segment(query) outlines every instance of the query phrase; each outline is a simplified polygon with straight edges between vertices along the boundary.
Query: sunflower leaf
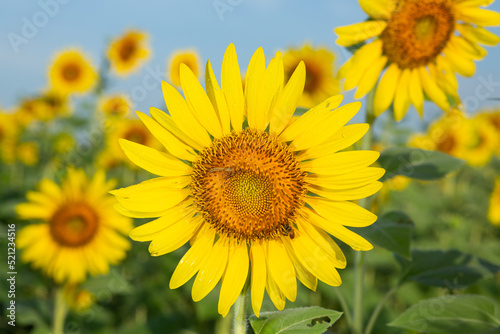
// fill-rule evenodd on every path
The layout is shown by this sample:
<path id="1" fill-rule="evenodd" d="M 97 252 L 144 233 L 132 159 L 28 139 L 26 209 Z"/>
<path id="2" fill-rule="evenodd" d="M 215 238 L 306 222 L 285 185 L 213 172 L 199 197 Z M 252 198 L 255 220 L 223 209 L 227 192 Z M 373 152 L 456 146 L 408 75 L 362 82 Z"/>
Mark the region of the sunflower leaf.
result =
<path id="1" fill-rule="evenodd" d="M 401 175 L 415 179 L 424 180 L 433 180 L 442 178 L 447 174 L 456 170 L 464 164 L 464 161 L 441 152 L 410 148 L 393 148 L 383 151 L 378 160 L 379 164 L 387 171 L 381 181 L 387 180 L 397 175 Z"/>
<path id="2" fill-rule="evenodd" d="M 432 286 L 442 287 L 450 289 L 462 289 L 474 283 L 483 278 L 488 277 L 500 272 L 500 266 L 474 256 L 455 250 L 414 250 L 411 254 L 411 261 L 396 254 L 396 259 L 401 265 L 403 273 L 401 281 L 414 281 L 425 285 Z"/>
<path id="3" fill-rule="evenodd" d="M 414 225 L 413 221 L 405 213 L 398 211 L 390 211 L 380 216 L 375 223 L 362 229 L 356 229 L 356 232 L 372 243 L 384 248 L 390 251 L 401 255 L 407 258 L 410 258 L 410 246 Z"/>
<path id="4" fill-rule="evenodd" d="M 421 301 L 411 307 L 388 325 L 419 332 L 424 332 L 429 334 L 436 333 L 486 333 L 496 333 L 500 325 L 500 319 L 495 317 L 496 305 L 492 300 L 483 296 L 475 295 L 446 295 Z"/>
<path id="5" fill-rule="evenodd" d="M 341 317 L 342 312 L 331 310 L 315 306 L 311 307 L 297 308 L 276 312 L 269 312 L 261 313 L 259 319 L 254 315 L 250 317 L 250 323 L 255 333 L 258 334 L 278 333 L 282 334 L 289 333 L 299 334 L 303 333 L 306 334 L 323 333 Z"/>

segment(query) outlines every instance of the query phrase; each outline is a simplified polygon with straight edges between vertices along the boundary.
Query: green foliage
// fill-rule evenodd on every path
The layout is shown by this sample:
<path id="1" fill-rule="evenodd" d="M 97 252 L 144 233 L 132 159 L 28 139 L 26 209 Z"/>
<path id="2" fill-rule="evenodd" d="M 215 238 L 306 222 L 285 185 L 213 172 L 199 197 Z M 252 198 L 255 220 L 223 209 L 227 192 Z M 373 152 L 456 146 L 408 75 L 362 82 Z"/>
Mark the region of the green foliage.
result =
<path id="1" fill-rule="evenodd" d="M 250 317 L 250 323 L 256 334 L 308 334 L 323 333 L 337 321 L 343 313 L 332 310 L 325 309 L 317 306 L 310 307 L 289 309 L 279 312 L 271 312 L 261 313 L 259 319 L 255 316 Z"/>
<path id="2" fill-rule="evenodd" d="M 401 175 L 415 179 L 424 180 L 434 180 L 442 178 L 447 174 L 456 170 L 464 164 L 464 161 L 438 151 L 430 151 L 405 147 L 399 147 L 386 150 L 382 152 L 378 161 L 381 166 L 387 171 L 381 180 L 387 180 L 397 175 Z"/>

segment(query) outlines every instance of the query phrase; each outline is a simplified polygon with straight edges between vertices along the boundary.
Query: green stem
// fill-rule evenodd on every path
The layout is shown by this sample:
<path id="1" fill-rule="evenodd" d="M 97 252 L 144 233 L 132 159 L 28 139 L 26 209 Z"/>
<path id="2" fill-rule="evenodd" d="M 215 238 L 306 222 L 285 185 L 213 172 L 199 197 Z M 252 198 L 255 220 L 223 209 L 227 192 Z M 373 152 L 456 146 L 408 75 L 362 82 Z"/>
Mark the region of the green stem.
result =
<path id="1" fill-rule="evenodd" d="M 339 302 L 344 312 L 344 316 L 346 320 L 348 327 L 351 327 L 353 323 L 352 318 L 352 316 L 346 300 L 343 294 L 340 289 L 336 288 L 338 289 L 334 289 L 335 292 Z"/>
<path id="2" fill-rule="evenodd" d="M 372 330 L 377 318 L 383 307 L 390 297 L 396 292 L 399 287 L 399 284 L 389 290 L 379 302 L 373 311 L 367 324 L 364 334 L 370 334 Z"/>
<path id="3" fill-rule="evenodd" d="M 234 305 L 235 306 L 234 311 L 234 334 L 245 334 L 247 325 L 246 312 L 246 308 L 248 284 L 246 284 Z"/>
<path id="4" fill-rule="evenodd" d="M 55 295 L 55 302 L 53 318 L 52 331 L 53 334 L 64 334 L 64 324 L 68 309 L 63 295 L 63 287 L 57 287 Z"/>
<path id="5" fill-rule="evenodd" d="M 353 315 L 353 319 L 352 330 L 353 334 L 363 334 L 363 298 L 364 276 L 365 271 L 364 256 L 364 251 L 357 251 L 355 254 L 354 277 Z M 368 94 L 366 101 L 366 123 L 368 123 L 370 127 L 368 131 L 363 138 L 361 144 L 361 150 L 370 150 L 372 146 L 373 131 L 372 127 L 375 119 L 373 107 L 373 104 L 375 88 Z M 366 209 L 369 209 L 370 202 L 367 197 L 363 199 L 359 200 L 359 205 Z"/>

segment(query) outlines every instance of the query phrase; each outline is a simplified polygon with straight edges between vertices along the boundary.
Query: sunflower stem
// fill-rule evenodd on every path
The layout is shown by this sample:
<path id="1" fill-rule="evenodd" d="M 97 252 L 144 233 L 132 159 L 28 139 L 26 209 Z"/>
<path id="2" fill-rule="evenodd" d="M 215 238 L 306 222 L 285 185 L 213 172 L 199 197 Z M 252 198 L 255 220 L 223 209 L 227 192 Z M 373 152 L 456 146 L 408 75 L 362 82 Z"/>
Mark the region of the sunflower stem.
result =
<path id="1" fill-rule="evenodd" d="M 398 290 L 399 286 L 399 284 L 389 290 L 379 302 L 372 313 L 366 327 L 364 334 L 371 334 L 374 325 L 378 316 L 382 309 L 385 304 L 394 293 Z"/>
<path id="2" fill-rule="evenodd" d="M 247 325 L 246 312 L 247 292 L 248 288 L 246 284 L 234 305 L 234 334 L 245 334 Z"/>
<path id="3" fill-rule="evenodd" d="M 363 334 L 363 298 L 364 276 L 365 271 L 364 252 L 358 250 L 355 254 L 354 279 L 353 312 L 353 319 L 352 330 L 353 334 Z M 369 93 L 366 100 L 366 123 L 368 123 L 370 127 L 368 131 L 363 138 L 361 144 L 361 150 L 370 150 L 372 146 L 373 132 L 373 124 L 375 119 L 373 106 L 375 87 Z M 366 209 L 369 209 L 370 203 L 367 197 L 359 200 L 359 205 Z"/>
<path id="4" fill-rule="evenodd" d="M 64 334 L 64 324 L 65 320 L 68 310 L 63 294 L 63 287 L 60 286 L 56 288 L 55 299 L 54 312 L 53 316 L 52 333 L 55 334 Z"/>

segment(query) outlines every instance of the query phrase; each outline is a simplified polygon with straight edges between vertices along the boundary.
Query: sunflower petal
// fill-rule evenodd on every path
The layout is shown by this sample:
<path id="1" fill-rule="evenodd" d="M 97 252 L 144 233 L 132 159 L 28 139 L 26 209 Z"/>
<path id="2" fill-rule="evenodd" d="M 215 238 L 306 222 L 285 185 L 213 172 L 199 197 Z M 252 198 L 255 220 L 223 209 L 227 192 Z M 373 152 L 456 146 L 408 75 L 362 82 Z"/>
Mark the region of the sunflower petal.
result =
<path id="1" fill-rule="evenodd" d="M 340 190 L 360 187 L 373 182 L 381 178 L 385 172 L 385 170 L 381 168 L 372 167 L 368 167 L 351 173 L 339 175 L 331 175 L 327 176 L 314 174 L 311 174 L 306 177 L 306 182 L 314 185 L 333 190 Z"/>
<path id="2" fill-rule="evenodd" d="M 420 81 L 420 77 L 417 69 L 412 69 L 410 75 L 409 85 L 408 86 L 410 99 L 422 119 L 423 115 L 423 100 L 424 100 L 422 88 Z"/>
<path id="3" fill-rule="evenodd" d="M 409 86 L 411 69 L 404 69 L 402 72 L 401 77 L 399 81 L 398 86 L 396 89 L 394 100 L 394 117 L 396 121 L 400 121 L 405 115 L 410 105 Z"/>
<path id="4" fill-rule="evenodd" d="M 171 116 L 170 116 L 161 110 L 153 107 L 150 108 L 150 113 L 153 119 L 159 123 L 163 127 L 177 138 L 183 142 L 188 146 L 200 151 L 203 149 L 203 145 L 194 140 L 179 129 L 177 125 L 174 122 Z"/>
<path id="5" fill-rule="evenodd" d="M 193 218 L 184 220 L 180 220 L 161 231 L 156 234 L 153 240 L 152 240 L 148 249 L 152 256 L 160 256 L 171 252 L 181 247 L 191 239 L 203 222 L 203 220 L 200 216 Z"/>
<path id="6" fill-rule="evenodd" d="M 336 221 L 339 224 L 347 226 L 360 227 L 369 226 L 377 220 L 377 216 L 371 212 L 354 203 L 346 201 L 333 201 L 317 197 L 306 197 L 306 203 L 308 204 L 320 215 L 324 217 L 330 217 Z"/>
<path id="7" fill-rule="evenodd" d="M 301 165 L 302 169 L 311 173 L 330 175 L 337 175 L 350 173 L 370 165 L 376 161 L 380 155 L 380 153 L 375 151 L 363 151 L 353 151 L 341 152 L 304 162 Z"/>
<path id="8" fill-rule="evenodd" d="M 227 103 L 230 114 L 232 127 L 236 131 L 241 131 L 245 112 L 245 101 L 243 91 L 240 71 L 236 51 L 233 43 L 231 43 L 226 50 L 223 59 L 221 74 L 221 86 L 226 98 Z"/>
<path id="9" fill-rule="evenodd" d="M 367 70 L 363 75 L 361 79 L 358 87 L 354 96 L 355 100 L 361 98 L 371 91 L 377 82 L 380 74 L 386 65 L 388 60 L 387 56 L 382 56 L 375 61 Z"/>
<path id="10" fill-rule="evenodd" d="M 231 132 L 230 123 L 231 121 L 229 111 L 226 100 L 224 94 L 220 88 L 215 77 L 210 61 L 207 61 L 205 73 L 205 83 L 207 94 L 213 105 L 218 114 L 221 123 L 223 135 L 227 135 Z"/>
<path id="11" fill-rule="evenodd" d="M 361 42 L 371 38 L 379 35 L 387 26 L 387 21 L 382 21 L 372 20 L 358 23 L 347 26 L 339 27 L 334 29 L 335 32 L 339 37 L 336 42 L 338 45 L 345 46 L 350 46 Z"/>
<path id="12" fill-rule="evenodd" d="M 295 270 L 284 246 L 278 238 L 277 240 L 268 240 L 267 264 L 271 275 L 280 289 L 289 300 L 295 301 L 297 292 L 296 279 Z"/>
<path id="13" fill-rule="evenodd" d="M 356 200 L 370 196 L 380 190 L 383 184 L 380 182 L 376 181 L 356 188 L 337 190 L 334 190 L 313 185 L 308 187 L 309 191 L 318 195 L 334 201 Z"/>
<path id="14" fill-rule="evenodd" d="M 254 312 L 257 317 L 259 317 L 260 311 L 262 304 L 267 278 L 267 272 L 266 259 L 264 247 L 261 243 L 257 242 L 253 242 L 251 246 L 250 252 L 251 266 L 251 297 L 252 307 Z"/>
<path id="15" fill-rule="evenodd" d="M 377 117 L 390 107 L 397 89 L 400 76 L 401 72 L 397 64 L 393 63 L 388 67 L 386 71 L 383 75 L 376 89 L 374 99 L 374 113 L 376 117 Z"/>

